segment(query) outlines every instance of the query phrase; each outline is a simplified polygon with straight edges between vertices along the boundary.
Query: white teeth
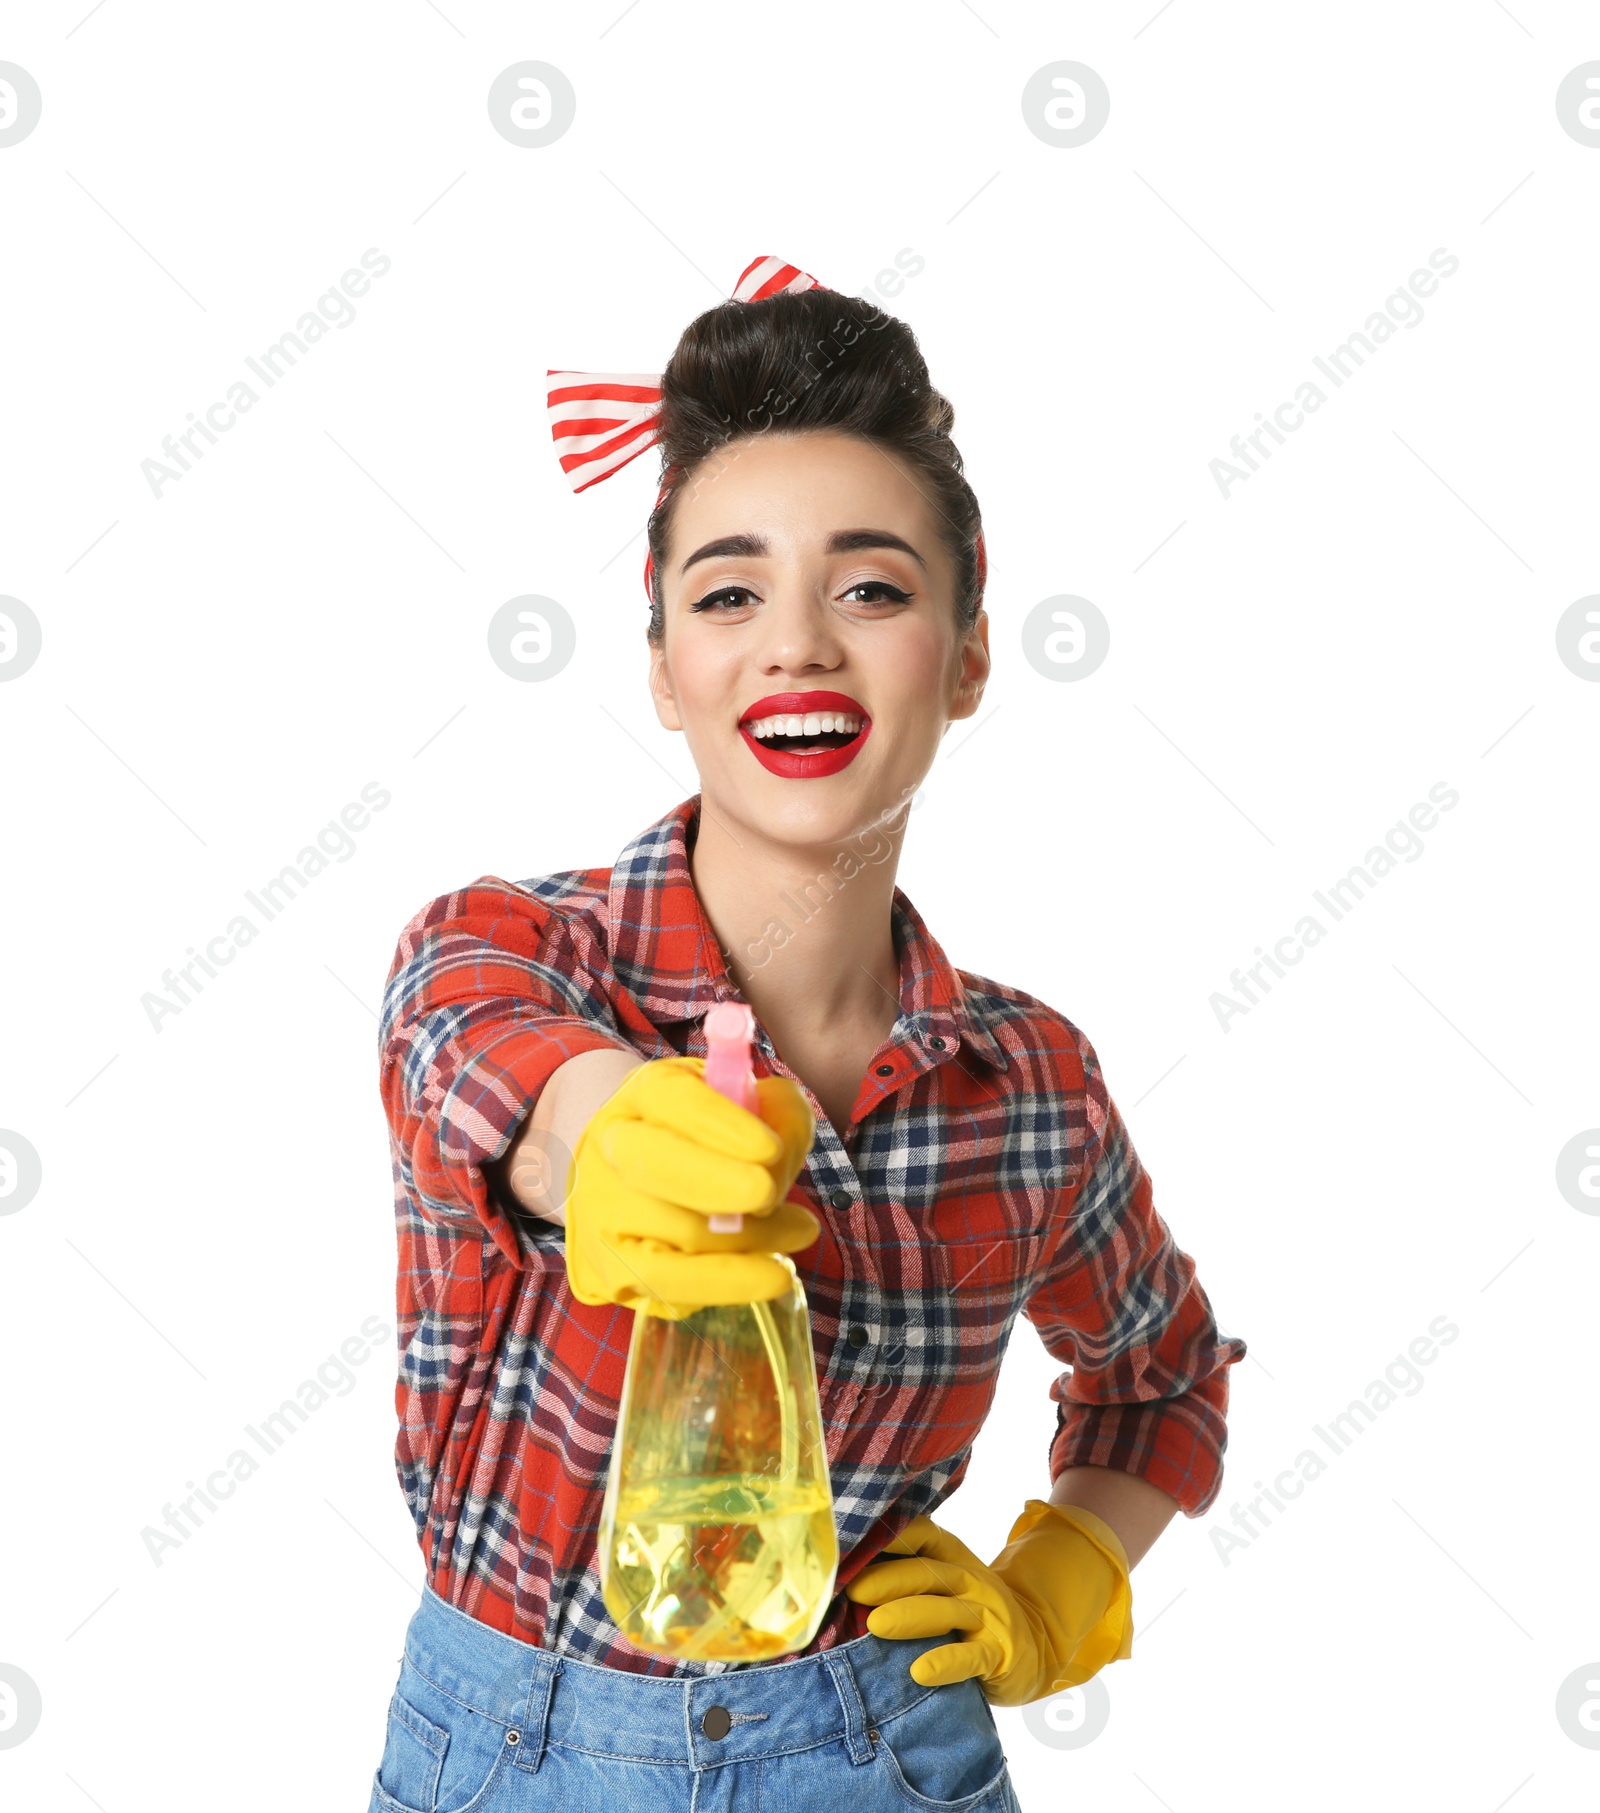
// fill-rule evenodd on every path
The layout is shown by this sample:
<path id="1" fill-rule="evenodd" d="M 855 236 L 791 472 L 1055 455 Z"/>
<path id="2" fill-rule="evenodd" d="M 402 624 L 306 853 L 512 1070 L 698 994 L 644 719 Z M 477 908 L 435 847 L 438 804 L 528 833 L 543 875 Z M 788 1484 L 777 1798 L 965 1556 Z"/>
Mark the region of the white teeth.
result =
<path id="1" fill-rule="evenodd" d="M 854 734 L 860 730 L 863 721 L 859 715 L 845 712 L 779 714 L 747 721 L 745 726 L 756 738 L 769 738 L 779 736 L 815 736 L 831 731 L 839 731 Z"/>

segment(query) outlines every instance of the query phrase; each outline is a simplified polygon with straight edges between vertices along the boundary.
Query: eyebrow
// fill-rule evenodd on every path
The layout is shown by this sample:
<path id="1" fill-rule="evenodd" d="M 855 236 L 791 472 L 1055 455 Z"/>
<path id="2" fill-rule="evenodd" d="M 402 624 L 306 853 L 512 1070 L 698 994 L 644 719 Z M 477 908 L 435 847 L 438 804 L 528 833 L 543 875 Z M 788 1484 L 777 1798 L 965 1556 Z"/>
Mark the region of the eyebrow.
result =
<path id="1" fill-rule="evenodd" d="M 911 555 L 926 572 L 928 564 L 915 547 L 901 537 L 887 530 L 864 528 L 836 531 L 828 537 L 825 551 L 831 554 L 883 548 L 897 549 Z M 680 575 L 696 562 L 718 558 L 765 558 L 771 553 L 765 538 L 757 534 L 742 532 L 711 540 L 692 554 L 680 566 Z"/>

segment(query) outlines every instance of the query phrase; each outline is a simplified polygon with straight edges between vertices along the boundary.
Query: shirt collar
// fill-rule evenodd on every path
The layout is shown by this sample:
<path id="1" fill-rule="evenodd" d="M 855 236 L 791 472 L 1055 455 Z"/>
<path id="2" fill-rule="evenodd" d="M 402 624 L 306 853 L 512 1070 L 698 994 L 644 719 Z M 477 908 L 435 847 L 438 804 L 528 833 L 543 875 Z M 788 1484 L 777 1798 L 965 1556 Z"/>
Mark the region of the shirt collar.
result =
<path id="1" fill-rule="evenodd" d="M 699 1017 L 720 1001 L 741 999 L 701 907 L 689 863 L 702 795 L 695 793 L 638 834 L 621 850 L 611 871 L 608 893 L 608 930 L 613 971 L 657 1027 Z M 1008 1060 L 981 1009 L 908 898 L 897 885 L 891 909 L 899 958 L 901 1033 L 914 1037 L 962 1043 L 977 1058 L 1003 1070 Z"/>

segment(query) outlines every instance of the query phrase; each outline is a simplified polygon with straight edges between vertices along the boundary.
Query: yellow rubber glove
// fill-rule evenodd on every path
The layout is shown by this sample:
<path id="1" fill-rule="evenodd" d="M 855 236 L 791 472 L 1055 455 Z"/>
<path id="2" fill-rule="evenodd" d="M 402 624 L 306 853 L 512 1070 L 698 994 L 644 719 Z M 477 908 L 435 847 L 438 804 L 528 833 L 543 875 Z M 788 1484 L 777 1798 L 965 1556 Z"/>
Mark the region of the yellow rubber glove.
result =
<path id="1" fill-rule="evenodd" d="M 867 1621 L 872 1634 L 887 1638 L 916 1638 L 956 1631 L 971 1633 L 965 1640 L 932 1648 L 913 1659 L 908 1672 L 922 1685 L 944 1684 L 977 1676 L 991 1705 L 1018 1706 L 1087 1681 L 1107 1663 L 1131 1655 L 1131 1592 L 1126 1551 L 1112 1528 L 1092 1512 L 1030 1498 L 1012 1526 L 1007 1545 L 989 1565 L 926 1515 L 914 1518 L 882 1552 L 907 1552 L 907 1558 L 873 1563 L 843 1589 L 852 1600 L 875 1607 Z"/>
<path id="2" fill-rule="evenodd" d="M 748 1111 L 707 1085 L 701 1058 L 677 1057 L 650 1061 L 635 1069 L 587 1121 L 576 1145 L 566 1184 L 566 1256 L 569 1286 L 580 1303 L 612 1303 L 681 1316 L 707 1305 L 761 1301 L 784 1294 L 791 1277 L 770 1255 L 801 1250 L 819 1238 L 822 1224 L 804 1203 L 784 1200 L 805 1162 L 814 1136 L 814 1117 L 802 1089 L 787 1077 L 757 1078 L 758 1112 Z M 734 1212 L 747 1218 L 740 1233 L 715 1233 L 707 1227 L 707 1216 Z"/>

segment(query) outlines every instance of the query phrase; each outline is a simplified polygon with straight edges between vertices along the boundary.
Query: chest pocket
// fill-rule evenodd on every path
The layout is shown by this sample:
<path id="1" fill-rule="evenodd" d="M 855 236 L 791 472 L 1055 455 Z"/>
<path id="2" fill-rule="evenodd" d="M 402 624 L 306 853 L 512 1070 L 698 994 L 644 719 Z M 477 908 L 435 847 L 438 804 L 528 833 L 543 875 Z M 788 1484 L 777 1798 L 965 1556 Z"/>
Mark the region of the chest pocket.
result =
<path id="1" fill-rule="evenodd" d="M 1045 1241 L 1045 1229 L 999 1230 L 984 1235 L 940 1242 L 934 1249 L 934 1272 L 957 1331 L 958 1371 L 962 1376 L 998 1368 L 1008 1324 L 1023 1304 L 1036 1279 L 1036 1263 Z"/>
<path id="2" fill-rule="evenodd" d="M 914 1472 L 950 1460 L 972 1444 L 989 1411 L 1013 1324 L 1039 1280 L 1064 1210 L 1066 1186 L 1076 1183 L 1079 1170 L 1067 1118 L 1053 1099 L 1016 1092 L 980 1101 L 944 1118 L 937 1130 L 886 1120 L 856 1160 L 859 1173 L 873 1179 L 870 1222 L 874 1268 L 903 1331 L 895 1334 L 905 1347 L 876 1356 L 874 1421 Z"/>
<path id="3" fill-rule="evenodd" d="M 992 1231 L 984 1236 L 932 1241 L 927 1249 L 929 1282 L 924 1337 L 933 1362 L 918 1416 L 920 1426 L 919 1459 L 925 1466 L 949 1458 L 974 1441 L 991 1407 L 1004 1354 L 1015 1318 L 1036 1281 L 1038 1256 L 1045 1241 L 1044 1229 Z"/>
<path id="4" fill-rule="evenodd" d="M 1011 1294 L 1026 1278 L 1043 1239 L 1043 1230 L 1002 1230 L 992 1234 L 942 1242 L 935 1249 L 935 1270 L 942 1287 L 947 1291 L 984 1299 Z"/>

